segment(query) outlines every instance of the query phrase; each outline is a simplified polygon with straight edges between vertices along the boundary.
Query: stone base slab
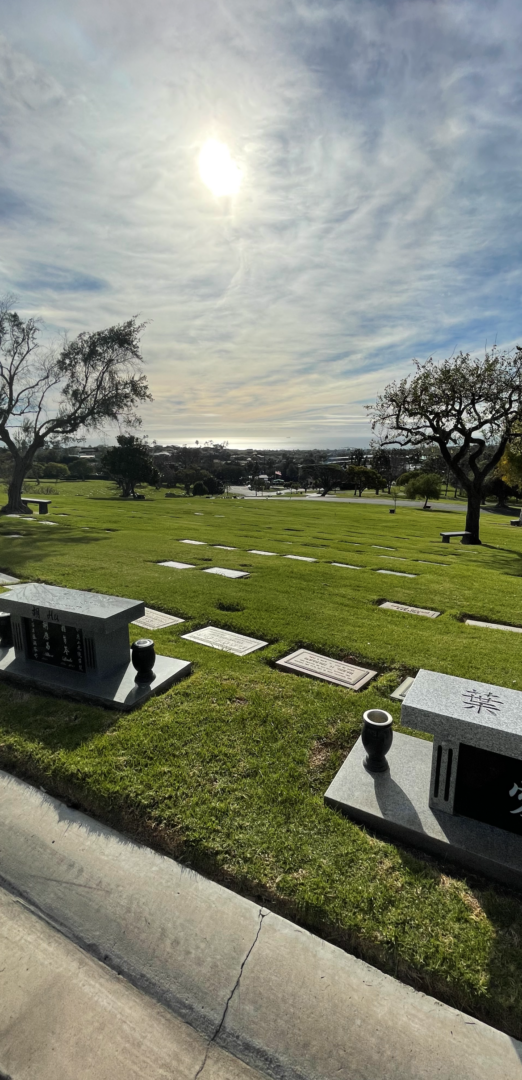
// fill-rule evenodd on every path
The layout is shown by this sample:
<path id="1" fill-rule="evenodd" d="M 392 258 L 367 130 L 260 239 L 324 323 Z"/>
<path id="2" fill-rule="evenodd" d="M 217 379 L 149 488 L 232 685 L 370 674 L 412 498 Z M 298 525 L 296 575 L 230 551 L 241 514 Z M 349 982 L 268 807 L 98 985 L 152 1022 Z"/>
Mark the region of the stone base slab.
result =
<path id="1" fill-rule="evenodd" d="M 12 679 L 30 687 L 60 696 L 66 696 L 111 708 L 128 711 L 142 704 L 152 696 L 165 691 L 175 682 L 191 673 L 191 665 L 188 661 L 157 655 L 154 669 L 155 679 L 150 684 L 135 683 L 136 672 L 130 660 L 127 666 L 113 674 L 101 677 L 95 674 L 80 675 L 73 671 L 16 658 L 14 648 L 0 648 L 0 678 Z"/>
<path id="2" fill-rule="evenodd" d="M 453 815 L 429 808 L 429 795 L 432 752 L 432 742 L 394 732 L 393 743 L 387 757 L 390 768 L 386 773 L 372 774 L 365 769 L 363 762 L 366 755 L 360 738 L 336 775 L 324 796 L 325 803 L 373 830 L 384 833 L 397 840 L 458 864 L 462 867 L 494 878 L 517 889 L 522 888 L 522 837 L 463 816 Z"/>

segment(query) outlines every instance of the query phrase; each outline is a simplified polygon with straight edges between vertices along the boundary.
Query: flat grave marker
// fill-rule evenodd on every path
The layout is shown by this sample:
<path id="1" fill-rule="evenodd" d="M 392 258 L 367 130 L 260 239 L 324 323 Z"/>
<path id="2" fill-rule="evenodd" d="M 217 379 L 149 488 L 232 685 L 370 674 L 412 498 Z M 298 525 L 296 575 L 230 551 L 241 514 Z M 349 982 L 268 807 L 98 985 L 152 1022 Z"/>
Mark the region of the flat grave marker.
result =
<path id="1" fill-rule="evenodd" d="M 239 656 L 244 656 L 269 644 L 265 641 L 212 626 L 207 627 L 181 636 L 185 639 L 209 647 L 232 653 Z"/>
<path id="2" fill-rule="evenodd" d="M 20 579 L 4 573 L 0 573 L 0 585 L 15 584 L 20 584 Z"/>
<path id="3" fill-rule="evenodd" d="M 238 548 L 229 546 L 223 545 L 214 545 L 212 546 L 216 549 L 232 551 L 237 550 L 237 549 Z"/>
<path id="4" fill-rule="evenodd" d="M 380 608 L 426 617 L 433 618 L 439 617 L 441 613 L 437 611 L 429 609 L 425 609 L 393 602 L 384 602 L 379 605 Z"/>
<path id="5" fill-rule="evenodd" d="M 7 534 L 3 537 L 6 538 L 10 539 L 15 538 L 22 538 L 23 534 Z"/>
<path id="6" fill-rule="evenodd" d="M 261 550 L 253 549 L 249 549 L 248 553 L 263 556 L 275 556 L 278 554 L 277 553 Z"/>
<path id="7" fill-rule="evenodd" d="M 203 570 L 204 573 L 207 573 L 222 576 L 228 578 L 243 578 L 251 576 L 248 572 L 235 570 L 219 567 L 211 567 Z"/>
<path id="8" fill-rule="evenodd" d="M 188 539 L 184 539 L 179 541 L 181 543 L 200 546 L 206 546 L 206 542 Z"/>
<path id="9" fill-rule="evenodd" d="M 291 559 L 298 561 L 314 562 L 318 560 L 311 557 L 307 557 L 289 554 L 283 556 L 284 558 Z"/>
<path id="10" fill-rule="evenodd" d="M 275 666 L 280 670 L 292 673 L 303 674 L 354 690 L 359 690 L 364 686 L 376 675 L 376 671 L 339 661 L 305 649 L 300 649 L 277 661 Z"/>
<path id="11" fill-rule="evenodd" d="M 390 551 L 388 550 L 396 550 L 392 547 L 383 545 L 377 545 L 373 544 L 372 547 L 378 549 Z"/>
<path id="12" fill-rule="evenodd" d="M 171 560 L 167 561 L 160 562 L 156 565 L 164 566 L 181 570 L 191 568 L 195 568 L 195 564 L 188 564 L 181 562 Z"/>
<path id="13" fill-rule="evenodd" d="M 499 624 L 471 619 L 466 619 L 464 624 L 471 626 L 492 629 L 522 633 L 522 628 L 503 624 Z"/>
<path id="14" fill-rule="evenodd" d="M 145 607 L 145 613 L 141 618 L 133 620 L 133 625 L 150 630 L 165 628 L 169 626 L 179 624 L 186 620 Z"/>
<path id="15" fill-rule="evenodd" d="M 359 569 L 364 568 L 350 564 L 346 564 L 338 562 L 332 562 L 331 564 L 332 566 L 336 566 L 344 568 Z"/>
<path id="16" fill-rule="evenodd" d="M 401 576 L 411 578 L 418 576 L 419 575 L 407 573 L 384 569 L 379 569 L 375 572 L 382 574 L 386 574 L 396 576 Z"/>

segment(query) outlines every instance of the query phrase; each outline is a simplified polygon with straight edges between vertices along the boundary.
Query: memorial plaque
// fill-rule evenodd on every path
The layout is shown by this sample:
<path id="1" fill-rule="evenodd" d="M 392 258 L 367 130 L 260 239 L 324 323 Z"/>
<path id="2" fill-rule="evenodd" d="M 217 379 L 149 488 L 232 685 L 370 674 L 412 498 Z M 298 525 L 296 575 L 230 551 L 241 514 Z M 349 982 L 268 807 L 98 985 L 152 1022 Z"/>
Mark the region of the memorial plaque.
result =
<path id="1" fill-rule="evenodd" d="M 392 550 L 396 550 L 392 547 L 381 545 L 370 545 L 374 548 L 382 550 L 388 550 L 386 551 Z"/>
<path id="2" fill-rule="evenodd" d="M 231 632 L 213 626 L 209 626 L 203 629 L 182 635 L 187 640 L 223 651 L 229 652 L 239 656 L 243 656 L 267 645 L 266 641 Z"/>
<path id="3" fill-rule="evenodd" d="M 261 550 L 253 549 L 249 549 L 248 553 L 263 556 L 275 556 L 278 554 L 277 553 Z"/>
<path id="4" fill-rule="evenodd" d="M 158 563 L 158 565 L 162 566 L 166 566 L 172 568 L 180 569 L 195 568 L 195 564 L 188 564 L 181 562 L 171 560 Z"/>
<path id="5" fill-rule="evenodd" d="M 304 649 L 300 649 L 276 662 L 276 666 L 281 670 L 294 673 L 303 674 L 355 690 L 359 690 L 369 682 L 377 673 L 376 671 L 352 665 Z"/>
<path id="6" fill-rule="evenodd" d="M 291 554 L 283 555 L 284 558 L 300 561 L 314 562 L 318 560 L 314 559 L 316 558 L 300 556 Z"/>
<path id="7" fill-rule="evenodd" d="M 391 570 L 383 569 L 379 569 L 375 572 L 382 574 L 386 574 L 396 576 L 401 576 L 405 577 L 412 578 L 416 577 L 417 575 L 409 573 L 395 571 Z"/>
<path id="8" fill-rule="evenodd" d="M 508 625 L 506 624 L 499 624 L 470 619 L 466 619 L 465 622 L 466 625 L 492 629 L 522 633 L 522 628 Z"/>
<path id="9" fill-rule="evenodd" d="M 459 749 L 454 804 L 454 812 L 515 833 L 522 834 L 522 760 L 462 743 Z"/>
<path id="10" fill-rule="evenodd" d="M 179 541 L 179 542 L 187 544 L 195 545 L 200 546 L 206 546 L 206 542 L 203 542 L 195 540 L 188 539 L 184 539 Z"/>
<path id="11" fill-rule="evenodd" d="M 350 564 L 345 564 L 338 562 L 332 562 L 331 565 L 336 566 L 343 568 L 360 569 L 364 567 L 357 566 Z"/>
<path id="12" fill-rule="evenodd" d="M 379 605 L 381 608 L 405 613 L 432 618 L 438 617 L 441 613 L 437 611 L 410 606 L 392 602 L 385 602 Z"/>
<path id="13" fill-rule="evenodd" d="M 146 607 L 144 616 L 133 621 L 133 625 L 152 630 L 165 628 L 169 626 L 179 624 L 185 621 L 181 618 L 166 614 Z"/>
<path id="14" fill-rule="evenodd" d="M 79 672 L 85 673 L 85 664 L 83 634 L 80 628 L 38 619 L 23 618 L 27 658 L 40 662 L 55 665 Z"/>
<path id="15" fill-rule="evenodd" d="M 232 551 L 237 550 L 237 548 L 229 546 L 221 545 L 213 545 L 213 547 L 217 549 L 224 550 Z"/>
<path id="16" fill-rule="evenodd" d="M 0 585 L 4 585 L 19 584 L 20 579 L 16 578 L 4 573 L 0 573 Z"/>
<path id="17" fill-rule="evenodd" d="M 218 567 L 211 567 L 203 570 L 203 572 L 216 575 L 223 576 L 227 578 L 245 578 L 251 575 L 247 572 Z"/>

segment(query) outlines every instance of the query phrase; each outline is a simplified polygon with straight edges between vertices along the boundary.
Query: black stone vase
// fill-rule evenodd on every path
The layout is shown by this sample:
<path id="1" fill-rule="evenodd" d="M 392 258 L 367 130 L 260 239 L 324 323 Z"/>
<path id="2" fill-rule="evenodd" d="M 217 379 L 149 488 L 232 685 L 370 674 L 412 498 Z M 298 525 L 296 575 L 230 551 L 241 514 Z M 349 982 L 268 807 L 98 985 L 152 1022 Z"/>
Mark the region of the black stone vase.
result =
<path id="1" fill-rule="evenodd" d="M 378 709 L 370 709 L 363 714 L 362 742 L 367 754 L 364 763 L 365 767 L 371 772 L 385 772 L 389 767 L 385 757 L 392 745 L 393 735 L 392 725 L 393 721 L 392 716 L 384 710 Z"/>
<path id="2" fill-rule="evenodd" d="M 140 683 L 149 683 L 153 681 L 155 677 L 153 670 L 156 658 L 153 639 L 142 638 L 137 640 L 132 643 L 131 652 L 132 663 L 137 673 L 134 681 Z"/>
<path id="3" fill-rule="evenodd" d="M 11 621 L 10 613 L 0 611 L 0 647 L 5 648 L 10 648 L 13 644 Z"/>

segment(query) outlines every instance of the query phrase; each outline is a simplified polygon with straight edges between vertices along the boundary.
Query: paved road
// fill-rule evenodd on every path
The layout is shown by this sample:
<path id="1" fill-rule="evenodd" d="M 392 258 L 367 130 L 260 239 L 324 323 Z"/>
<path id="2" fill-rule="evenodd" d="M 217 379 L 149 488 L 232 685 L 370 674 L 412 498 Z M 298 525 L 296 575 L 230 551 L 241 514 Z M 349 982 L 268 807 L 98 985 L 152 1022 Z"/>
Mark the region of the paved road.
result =
<path id="1" fill-rule="evenodd" d="M 133 842 L 20 781 L 0 772 L 0 873 L 4 889 L 0 909 L 2 992 L 0 999 L 0 1073 L 17 1080 L 138 1080 L 182 1080 L 191 1074 L 192 1080 L 249 1080 L 247 1065 L 279 1080 L 522 1080 L 522 1044 L 400 983 L 276 915 L 163 856 Z"/>
<path id="2" fill-rule="evenodd" d="M 390 507 L 394 507 L 394 500 L 388 497 L 356 497 L 328 495 L 324 497 L 315 495 L 292 496 L 291 501 L 312 502 L 320 502 L 347 503 L 371 505 L 380 505 Z M 247 487 L 230 487 L 230 493 L 242 496 L 246 498 L 271 499 L 282 501 L 290 496 L 285 496 L 278 492 L 268 492 L 258 495 Z M 460 503 L 439 501 L 432 503 L 432 509 L 448 512 L 466 513 L 466 503 Z M 507 518 L 516 518 L 519 513 L 519 508 L 510 507 L 501 512 L 495 507 L 481 508 L 481 513 L 492 514 Z M 397 513 L 403 508 L 423 509 L 420 500 L 399 500 L 397 504 Z"/>

